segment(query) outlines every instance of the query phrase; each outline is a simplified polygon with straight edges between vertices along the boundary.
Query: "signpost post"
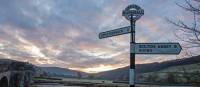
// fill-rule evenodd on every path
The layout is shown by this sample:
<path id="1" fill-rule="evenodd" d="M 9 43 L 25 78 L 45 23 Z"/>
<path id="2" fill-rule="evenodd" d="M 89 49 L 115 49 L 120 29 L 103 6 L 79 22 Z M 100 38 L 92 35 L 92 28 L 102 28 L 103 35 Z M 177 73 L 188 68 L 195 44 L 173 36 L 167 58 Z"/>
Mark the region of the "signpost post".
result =
<path id="1" fill-rule="evenodd" d="M 129 81 L 130 87 L 135 87 L 135 54 L 179 54 L 182 48 L 181 47 L 179 43 L 135 43 L 135 24 L 138 19 L 142 16 L 144 15 L 144 10 L 138 6 L 133 4 L 125 8 L 125 10 L 123 10 L 122 14 L 126 19 L 130 21 L 130 26 L 124 27 L 117 29 L 112 30 L 100 33 L 99 36 L 100 40 L 101 39 L 109 37 L 116 36 L 124 34 L 131 33 L 130 42 L 130 66 L 129 77 Z"/>
<path id="2" fill-rule="evenodd" d="M 131 31 L 130 34 L 131 32 L 130 45 L 132 44 L 135 44 L 135 24 L 138 19 L 142 16 L 144 15 L 144 10 L 139 7 L 139 6 L 132 4 L 125 8 L 125 11 L 124 9 L 122 14 L 128 21 L 129 19 L 131 27 Z M 130 87 L 135 87 L 135 54 L 134 52 L 130 52 L 130 64 L 129 77 L 129 81 Z M 131 45 L 130 48 L 131 50 Z"/>

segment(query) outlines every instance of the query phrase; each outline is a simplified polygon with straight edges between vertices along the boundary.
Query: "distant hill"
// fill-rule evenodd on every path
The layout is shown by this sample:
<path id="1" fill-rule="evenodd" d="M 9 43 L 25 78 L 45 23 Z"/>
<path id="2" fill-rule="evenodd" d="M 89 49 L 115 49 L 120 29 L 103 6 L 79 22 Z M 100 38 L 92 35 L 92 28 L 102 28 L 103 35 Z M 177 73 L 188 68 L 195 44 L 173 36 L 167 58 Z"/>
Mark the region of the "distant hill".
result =
<path id="1" fill-rule="evenodd" d="M 40 67 L 40 71 L 41 69 L 40 73 L 41 72 L 47 76 L 54 77 L 65 77 L 72 78 L 76 78 L 81 76 L 82 78 L 87 76 L 87 74 L 83 72 L 72 70 L 66 68 L 52 67 Z"/>
<path id="2" fill-rule="evenodd" d="M 21 62 L 16 60 L 4 59 L 0 59 L 0 72 L 7 71 L 8 69 L 13 70 L 19 70 L 23 69 L 27 70 L 31 70 L 37 73 L 34 75 L 37 77 L 41 76 L 54 77 L 60 77 L 75 78 L 84 78 L 88 77 L 88 74 L 83 72 L 72 70 L 66 68 L 52 67 L 41 67 L 33 65 L 27 62 Z M 21 68 L 22 67 L 24 68 Z"/>
<path id="3" fill-rule="evenodd" d="M 185 58 L 181 59 L 173 60 L 161 62 L 159 64 L 159 62 L 144 64 L 140 64 L 136 65 L 136 73 L 139 74 L 144 73 L 155 72 L 159 71 L 172 67 L 180 66 L 184 66 L 194 64 L 196 64 L 200 63 L 200 56 L 196 56 L 189 58 Z M 126 67 L 117 69 L 109 71 L 103 72 L 102 72 L 95 74 L 95 77 L 101 79 L 116 80 L 128 80 L 129 76 L 129 68 L 128 66 Z"/>

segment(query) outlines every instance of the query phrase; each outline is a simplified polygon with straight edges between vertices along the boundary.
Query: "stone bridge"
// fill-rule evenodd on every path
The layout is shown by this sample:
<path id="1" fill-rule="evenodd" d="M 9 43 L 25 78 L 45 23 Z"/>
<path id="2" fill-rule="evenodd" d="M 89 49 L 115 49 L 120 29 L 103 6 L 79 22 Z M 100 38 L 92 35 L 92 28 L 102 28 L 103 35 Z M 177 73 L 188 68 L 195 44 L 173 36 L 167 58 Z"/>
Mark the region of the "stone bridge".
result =
<path id="1" fill-rule="evenodd" d="M 0 60 L 0 87 L 30 87 L 30 86 L 32 83 L 32 78 L 34 74 L 34 70 L 35 72 L 33 65 L 29 64 L 29 63 L 14 61 L 2 60 L 4 61 Z"/>

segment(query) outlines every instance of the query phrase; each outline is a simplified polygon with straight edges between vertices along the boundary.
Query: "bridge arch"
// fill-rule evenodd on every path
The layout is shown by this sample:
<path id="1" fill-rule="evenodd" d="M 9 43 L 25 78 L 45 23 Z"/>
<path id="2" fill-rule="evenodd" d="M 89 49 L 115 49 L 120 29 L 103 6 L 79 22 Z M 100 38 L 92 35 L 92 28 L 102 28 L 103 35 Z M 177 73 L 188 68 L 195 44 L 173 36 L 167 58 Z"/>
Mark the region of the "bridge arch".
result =
<path id="1" fill-rule="evenodd" d="M 9 87 L 9 85 L 7 77 L 3 77 L 0 81 L 0 87 Z"/>

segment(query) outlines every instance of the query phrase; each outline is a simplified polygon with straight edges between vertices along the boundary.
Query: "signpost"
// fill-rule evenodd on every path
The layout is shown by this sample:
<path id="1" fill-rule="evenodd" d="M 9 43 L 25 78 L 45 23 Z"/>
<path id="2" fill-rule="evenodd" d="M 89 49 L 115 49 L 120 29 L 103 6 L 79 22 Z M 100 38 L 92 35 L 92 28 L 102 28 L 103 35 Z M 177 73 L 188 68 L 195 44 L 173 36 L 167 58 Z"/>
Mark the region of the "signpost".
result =
<path id="1" fill-rule="evenodd" d="M 136 44 L 131 44 L 131 53 L 140 54 L 178 54 L 180 53 L 182 48 L 181 47 L 179 43 L 134 43 Z"/>
<path id="2" fill-rule="evenodd" d="M 124 34 L 131 33 L 130 44 L 130 62 L 129 81 L 130 87 L 135 87 L 135 54 L 179 54 L 182 48 L 181 47 L 179 43 L 135 43 L 135 25 L 136 21 L 144 15 L 144 10 L 138 6 L 133 4 L 125 8 L 125 10 L 123 10 L 122 14 L 126 19 L 130 21 L 130 26 L 117 29 L 100 33 L 99 36 L 100 39 L 110 37 Z"/>
<path id="3" fill-rule="evenodd" d="M 144 10 L 138 6 L 133 4 L 125 8 L 125 10 L 123 10 L 122 14 L 126 19 L 130 21 L 131 28 L 131 32 L 129 33 L 131 33 L 130 44 L 135 44 L 135 24 L 138 19 L 142 16 L 144 15 Z M 130 64 L 129 77 L 129 81 L 130 87 L 135 87 L 135 53 L 130 52 Z M 131 50 L 131 45 L 130 48 Z"/>

